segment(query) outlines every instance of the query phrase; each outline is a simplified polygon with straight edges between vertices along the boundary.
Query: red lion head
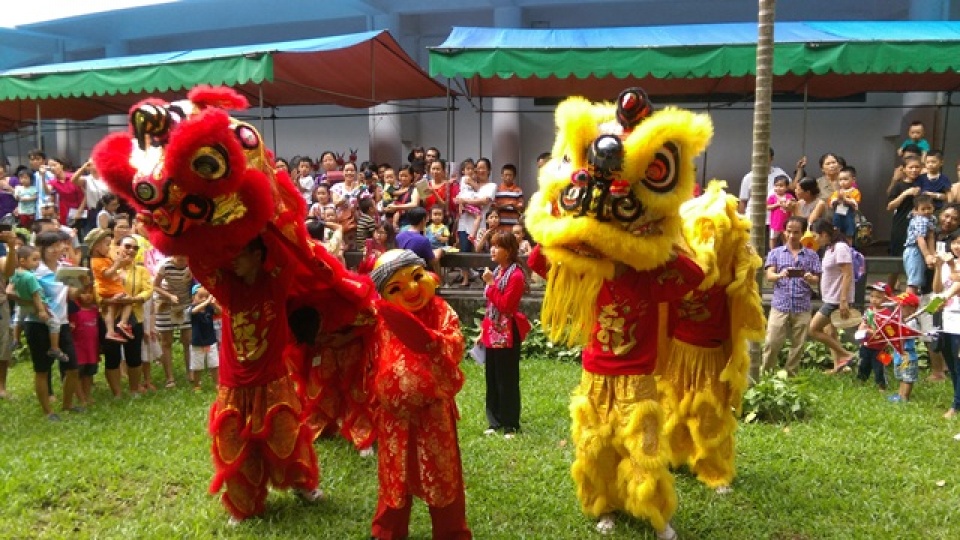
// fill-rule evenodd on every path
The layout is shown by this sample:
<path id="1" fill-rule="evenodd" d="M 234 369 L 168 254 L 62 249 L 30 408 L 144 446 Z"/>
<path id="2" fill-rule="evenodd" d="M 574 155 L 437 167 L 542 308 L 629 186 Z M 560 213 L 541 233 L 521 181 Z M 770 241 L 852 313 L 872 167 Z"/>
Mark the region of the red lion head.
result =
<path id="1" fill-rule="evenodd" d="M 260 135 L 253 126 L 230 116 L 224 108 L 242 109 L 247 107 L 247 100 L 229 88 L 197 87 L 189 93 L 187 100 L 171 103 L 151 98 L 138 103 L 130 110 L 130 132 L 110 134 L 95 147 L 93 157 L 99 171 L 112 190 L 150 217 L 147 227 L 153 244 L 164 253 L 181 254 L 218 262 L 235 253 L 272 221 L 282 226 L 305 214 L 303 201 L 286 176 L 274 173 L 271 154 L 264 148 Z M 300 243 L 295 233 L 290 228 L 291 240 Z"/>

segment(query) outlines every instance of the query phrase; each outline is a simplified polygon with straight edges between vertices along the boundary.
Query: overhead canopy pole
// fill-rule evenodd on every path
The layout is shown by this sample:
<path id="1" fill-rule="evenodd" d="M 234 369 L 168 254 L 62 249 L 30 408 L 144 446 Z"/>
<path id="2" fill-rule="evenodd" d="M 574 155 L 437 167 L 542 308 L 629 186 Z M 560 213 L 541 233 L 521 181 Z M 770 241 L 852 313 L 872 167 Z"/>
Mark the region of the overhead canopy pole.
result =
<path id="1" fill-rule="evenodd" d="M 37 149 L 43 150 L 42 128 L 41 121 L 41 106 L 39 100 L 36 103 L 36 127 Z"/>

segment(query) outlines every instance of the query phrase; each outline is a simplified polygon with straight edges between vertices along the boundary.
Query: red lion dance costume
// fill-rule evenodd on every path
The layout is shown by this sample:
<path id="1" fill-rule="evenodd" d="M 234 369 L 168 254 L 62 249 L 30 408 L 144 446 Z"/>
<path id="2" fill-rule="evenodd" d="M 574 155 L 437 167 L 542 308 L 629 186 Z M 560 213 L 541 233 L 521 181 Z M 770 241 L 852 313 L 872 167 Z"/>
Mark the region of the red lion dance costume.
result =
<path id="1" fill-rule="evenodd" d="M 582 379 L 570 402 L 575 457 L 572 472 L 582 509 L 587 515 L 599 518 L 597 530 L 606 534 L 614 529 L 614 512 L 621 511 L 649 521 L 660 538 L 676 538 L 670 522 L 677 505 L 673 476 L 669 472 L 670 452 L 663 435 L 664 417 L 653 372 L 658 363 L 667 361 L 668 335 L 667 303 L 676 303 L 699 286 L 705 275 L 682 247 L 680 205 L 693 195 L 695 176 L 693 158 L 704 150 L 713 132 L 709 117 L 671 108 L 655 112 L 643 90 L 632 88 L 621 93 L 616 104 L 595 104 L 578 97 L 563 102 L 556 111 L 557 136 L 550 162 L 539 171 L 539 190 L 533 195 L 526 217 L 529 230 L 540 245 L 529 260 L 531 268 L 548 276 L 541 319 L 550 339 L 584 346 Z"/>
<path id="2" fill-rule="evenodd" d="M 297 489 L 301 493 L 318 496 L 319 469 L 312 445 L 314 434 L 304 421 L 306 413 L 294 382 L 295 374 L 306 374 L 303 346 L 292 341 L 288 314 L 301 309 L 313 310 L 320 326 L 307 332 L 306 343 L 320 330 L 329 333 L 349 326 L 372 323 L 373 284 L 346 271 L 340 263 L 316 244 L 309 243 L 303 221 L 306 205 L 287 175 L 274 173 L 271 155 L 264 147 L 259 133 L 250 125 L 232 118 L 225 109 L 246 109 L 246 99 L 228 88 L 195 87 L 186 100 L 172 103 L 150 98 L 135 106 L 130 112 L 131 133 L 110 134 L 92 152 L 98 170 L 113 191 L 153 218 L 147 226 L 152 243 L 164 253 L 189 256 L 192 273 L 225 307 L 220 366 L 220 388 L 209 419 L 215 473 L 210 489 L 213 494 L 226 487 L 221 500 L 236 520 L 263 513 L 268 486 Z M 254 284 L 244 283 L 235 270 L 235 261 L 257 237 L 263 258 Z"/>

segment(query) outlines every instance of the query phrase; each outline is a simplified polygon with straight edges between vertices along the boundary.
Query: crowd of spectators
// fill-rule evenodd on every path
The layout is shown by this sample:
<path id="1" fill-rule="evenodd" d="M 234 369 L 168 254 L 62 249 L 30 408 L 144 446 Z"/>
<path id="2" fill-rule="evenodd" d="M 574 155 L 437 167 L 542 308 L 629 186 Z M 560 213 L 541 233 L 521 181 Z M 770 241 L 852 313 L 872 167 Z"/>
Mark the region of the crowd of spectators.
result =
<path id="1" fill-rule="evenodd" d="M 7 371 L 21 340 L 25 343 L 36 375 L 35 390 L 44 414 L 53 421 L 61 418 L 53 409 L 55 388 L 51 372 L 56 365 L 60 374 L 63 411 L 79 412 L 92 403 L 91 381 L 100 368 L 100 354 L 109 391 L 116 397 L 123 397 L 122 377 L 128 378 L 127 393 L 134 396 L 156 390 L 150 368 L 160 366 L 163 378 L 159 384 L 171 389 L 178 384 L 173 352 L 178 337 L 186 381 L 200 390 L 203 370 L 217 370 L 217 333 L 208 330 L 219 321 L 217 301 L 196 284 L 185 257 L 169 257 L 153 248 L 141 227 L 144 219 L 108 189 L 89 160 L 71 173 L 68 163 L 35 150 L 28 153 L 28 164 L 12 171 L 0 170 L 0 256 L 2 306 L 12 312 L 0 314 L 0 398 L 6 397 Z M 498 182 L 491 178 L 492 163 L 486 158 L 462 161 L 453 173 L 436 148 L 414 148 L 403 166 L 346 160 L 332 152 L 323 152 L 317 161 L 304 157 L 276 160 L 275 168 L 287 170 L 307 203 L 306 224 L 309 234 L 342 260 L 346 251 L 363 252 L 358 271 L 369 272 L 379 254 L 396 247 L 412 249 L 440 273 L 439 259 L 451 251 L 489 250 L 494 233 L 501 230 L 518 237 L 518 244 L 530 251 L 519 220 L 525 204 L 514 164 L 502 165 Z M 467 267 L 444 277 L 452 284 L 484 286 L 480 273 Z"/>
<path id="2" fill-rule="evenodd" d="M 833 364 L 826 372 L 837 375 L 856 363 L 858 377 L 865 381 L 873 371 L 878 388 L 887 390 L 885 366 L 876 359 L 890 353 L 899 387 L 889 400 L 897 403 L 909 400 L 917 377 L 917 339 L 926 340 L 931 369 L 928 381 L 952 380 L 955 398 L 944 417 L 954 417 L 960 405 L 960 382 L 953 314 L 960 304 L 954 282 L 960 281 L 952 245 L 960 245 L 960 187 L 943 173 L 944 154 L 928 144 L 922 123 L 913 122 L 897 152 L 897 163 L 886 190 L 888 212 L 892 212 L 888 255 L 902 259 L 901 271 L 891 273 L 886 280 L 867 285 L 870 301 L 861 316 L 854 308 L 854 248 L 864 249 L 874 242 L 871 223 L 885 216 L 863 216 L 856 169 L 837 154 L 827 152 L 819 158 L 820 176 L 808 175 L 806 157 L 799 159 L 791 183 L 783 170 L 772 166 L 766 196 L 771 245 L 765 264 L 765 280 L 774 286 L 766 336 L 758 372 L 775 371 L 779 353 L 788 337 L 791 344 L 785 368 L 789 376 L 798 373 L 803 345 L 808 337 L 827 345 Z M 851 316 L 858 317 L 860 350 L 853 354 L 844 347 L 836 328 Z M 887 321 L 892 321 L 913 337 L 884 344 L 869 339 Z M 750 200 L 751 174 L 746 175 L 740 188 L 741 212 Z M 922 307 L 919 317 L 911 314 Z M 821 302 L 815 310 L 814 300 Z"/>

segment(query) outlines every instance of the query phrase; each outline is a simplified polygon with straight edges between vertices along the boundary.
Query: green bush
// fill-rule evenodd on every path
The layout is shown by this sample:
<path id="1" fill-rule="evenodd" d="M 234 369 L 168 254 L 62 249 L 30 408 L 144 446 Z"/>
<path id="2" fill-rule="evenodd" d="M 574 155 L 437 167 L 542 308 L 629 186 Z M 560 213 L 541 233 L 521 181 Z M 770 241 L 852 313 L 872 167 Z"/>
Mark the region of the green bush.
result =
<path id="1" fill-rule="evenodd" d="M 789 378 L 786 372 L 782 370 L 772 375 L 765 375 L 744 394 L 743 402 L 744 420 L 747 424 L 756 420 L 770 422 L 779 422 L 803 419 L 810 415 L 810 410 L 817 400 L 816 396 L 807 388 L 806 379 L 802 377 Z"/>
<path id="2" fill-rule="evenodd" d="M 534 357 L 538 357 L 568 361 L 579 362 L 582 349 L 579 347 L 568 347 L 565 345 L 552 343 L 544 333 L 540 320 L 533 320 L 532 327 L 522 346 L 522 356 L 526 358 Z"/>
<path id="3" fill-rule="evenodd" d="M 532 326 L 522 345 L 521 352 L 521 358 L 531 358 L 535 357 L 579 362 L 582 349 L 578 347 L 569 347 L 552 343 L 544 333 L 539 319 L 530 321 Z M 467 356 L 480 334 L 481 324 L 485 313 L 485 309 L 481 308 L 476 311 L 471 325 L 463 325 L 461 329 L 465 342 L 465 347 Z"/>

